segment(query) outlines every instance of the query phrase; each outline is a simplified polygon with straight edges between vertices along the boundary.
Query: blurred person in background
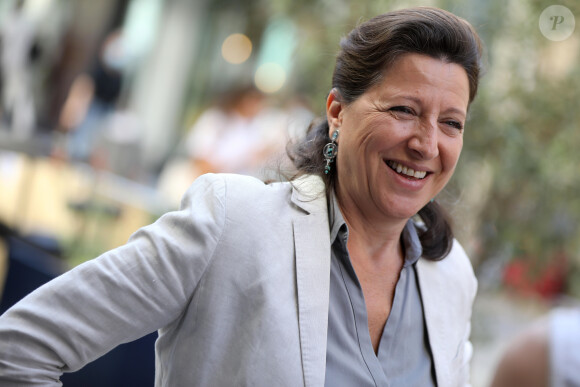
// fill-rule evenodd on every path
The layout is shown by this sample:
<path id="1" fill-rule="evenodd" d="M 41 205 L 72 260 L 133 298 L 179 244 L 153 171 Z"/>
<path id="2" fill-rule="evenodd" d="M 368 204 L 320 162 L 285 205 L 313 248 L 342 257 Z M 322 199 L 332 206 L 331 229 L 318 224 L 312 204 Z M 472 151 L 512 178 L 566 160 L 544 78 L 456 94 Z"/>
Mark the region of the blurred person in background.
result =
<path id="1" fill-rule="evenodd" d="M 221 97 L 216 105 L 204 111 L 191 129 L 186 139 L 186 150 L 198 174 L 223 172 L 248 174 L 256 176 L 268 158 L 282 150 L 286 142 L 281 119 L 272 114 L 272 110 L 267 108 L 267 100 L 265 95 L 251 85 L 232 90 Z"/>
<path id="2" fill-rule="evenodd" d="M 99 163 L 98 156 L 94 153 L 95 147 L 103 133 L 104 128 L 108 118 L 116 111 L 118 102 L 122 92 L 123 80 L 124 53 L 122 43 L 122 35 L 120 30 L 114 30 L 107 35 L 102 44 L 95 63 L 90 72 L 79 75 L 72 84 L 69 94 L 63 106 L 59 120 L 59 128 L 68 134 L 67 154 L 70 159 L 74 161 Z"/>
<path id="3" fill-rule="evenodd" d="M 120 176 L 134 180 L 138 180 L 143 177 L 143 170 L 141 165 L 142 153 L 142 145 L 141 141 L 145 125 L 138 115 L 128 107 L 124 107 L 122 102 L 115 111 L 107 117 L 103 124 L 102 132 L 97 141 L 94 147 L 96 155 L 93 159 L 98 159 L 97 163 L 101 167 Z"/>
<path id="4" fill-rule="evenodd" d="M 36 120 L 36 115 L 32 85 L 31 64 L 38 52 L 38 47 L 36 43 L 36 27 L 34 22 L 25 11 L 25 0 L 15 0 L 13 8 L 4 16 L 0 30 L 0 61 L 2 96 L 2 113 L 3 120 L 10 128 L 14 136 L 21 139 L 29 138 L 35 130 Z"/>
<path id="5" fill-rule="evenodd" d="M 77 370 L 118 345 L 157 330 L 156 357 L 156 386 L 301 386 L 466 386 L 469 382 L 471 308 L 477 285 L 469 259 L 454 238 L 447 215 L 434 199 L 452 176 L 461 151 L 467 111 L 476 94 L 480 75 L 481 43 L 474 29 L 464 20 L 437 8 L 415 8 L 386 13 L 359 25 L 342 40 L 326 105 L 326 117 L 310 126 L 307 136 L 288 150 L 296 170 L 288 173 L 289 181 L 267 184 L 253 177 L 231 174 L 206 174 L 196 180 L 184 196 L 180 210 L 166 214 L 153 224 L 136 232 L 128 243 L 74 269 L 29 295 L 0 317 L 0 385 L 12 386 L 27 384 L 57 385 L 61 373 Z"/>
<path id="6" fill-rule="evenodd" d="M 516 386 L 535 387 L 580 387 L 580 306 L 575 308 L 569 307 L 556 308 L 547 315 L 529 325 L 509 343 L 497 367 L 491 387 L 512 387 Z"/>
<path id="7" fill-rule="evenodd" d="M 187 133 L 184 146 L 188 161 L 177 159 L 169 161 L 159 175 L 158 190 L 167 202 L 177 209 L 183 193 L 196 177 L 206 173 L 238 173 L 258 177 L 264 177 L 266 170 L 265 166 L 277 156 L 283 155 L 289 134 L 288 116 L 281 110 L 270 106 L 267 96 L 253 86 L 239 86 L 222 93 L 211 106 L 204 110 Z"/>

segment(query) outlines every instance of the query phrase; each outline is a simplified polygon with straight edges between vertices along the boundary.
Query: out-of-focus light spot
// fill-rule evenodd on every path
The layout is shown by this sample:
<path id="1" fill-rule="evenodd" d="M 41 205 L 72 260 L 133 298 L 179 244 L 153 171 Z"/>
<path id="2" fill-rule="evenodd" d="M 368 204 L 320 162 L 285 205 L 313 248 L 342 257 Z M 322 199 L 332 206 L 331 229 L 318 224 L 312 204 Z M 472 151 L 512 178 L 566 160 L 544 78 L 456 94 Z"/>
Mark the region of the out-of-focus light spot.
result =
<path id="1" fill-rule="evenodd" d="M 255 74 L 254 80 L 257 88 L 263 92 L 268 93 L 274 93 L 280 90 L 284 84 L 286 80 L 286 72 L 282 66 L 276 63 L 270 63 L 265 63 L 259 66 Z"/>
<path id="2" fill-rule="evenodd" d="M 138 66 L 143 59 L 153 48 L 156 37 L 159 33 L 163 4 L 163 0 L 142 0 L 140 1 L 131 1 L 124 20 L 122 42 L 124 53 L 130 66 Z"/>
<path id="3" fill-rule="evenodd" d="M 279 91 L 284 85 L 291 75 L 294 50 L 296 46 L 296 29 L 294 25 L 290 20 L 283 18 L 278 18 L 271 21 L 268 25 L 261 40 L 260 49 L 257 59 L 257 70 L 255 76 L 255 84 L 261 90 L 268 93 L 273 93 Z"/>
<path id="4" fill-rule="evenodd" d="M 41 17 L 47 13 L 53 5 L 54 1 L 50 0 L 36 0 L 38 1 L 30 2 L 32 1 L 25 2 L 25 10 L 30 12 L 31 15 L 37 19 Z"/>
<path id="5" fill-rule="evenodd" d="M 231 63 L 236 64 L 240 64 L 244 62 L 248 59 L 251 54 L 252 50 L 252 42 L 247 36 L 242 34 L 237 33 L 229 36 L 225 39 L 222 45 L 222 55 L 225 60 Z"/>

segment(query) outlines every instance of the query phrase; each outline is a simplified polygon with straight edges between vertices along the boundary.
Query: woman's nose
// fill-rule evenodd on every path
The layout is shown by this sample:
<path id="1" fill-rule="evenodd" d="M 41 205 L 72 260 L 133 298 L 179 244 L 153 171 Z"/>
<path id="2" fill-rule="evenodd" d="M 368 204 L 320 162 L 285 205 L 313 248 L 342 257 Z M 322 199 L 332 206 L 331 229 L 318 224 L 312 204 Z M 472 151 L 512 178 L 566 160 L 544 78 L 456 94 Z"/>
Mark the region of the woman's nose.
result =
<path id="1" fill-rule="evenodd" d="M 437 127 L 437 123 L 430 122 L 426 122 L 419 125 L 409 140 L 408 145 L 409 149 L 414 153 L 415 157 L 426 160 L 432 159 L 438 156 L 438 141 L 437 137 L 438 133 Z"/>

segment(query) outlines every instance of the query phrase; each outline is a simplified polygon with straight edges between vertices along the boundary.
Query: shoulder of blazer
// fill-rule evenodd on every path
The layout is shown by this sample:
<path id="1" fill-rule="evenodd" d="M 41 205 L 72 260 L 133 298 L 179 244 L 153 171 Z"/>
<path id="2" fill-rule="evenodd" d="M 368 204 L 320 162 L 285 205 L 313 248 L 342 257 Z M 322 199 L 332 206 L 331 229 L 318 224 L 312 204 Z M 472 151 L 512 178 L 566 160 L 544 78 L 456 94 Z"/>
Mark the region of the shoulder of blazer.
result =
<path id="1" fill-rule="evenodd" d="M 431 287 L 440 289 L 442 293 L 448 293 L 455 296 L 465 297 L 467 302 L 471 303 L 477 290 L 477 281 L 470 260 L 462 247 L 458 241 L 454 240 L 452 248 L 449 254 L 441 260 L 433 261 L 422 258 L 417 262 L 417 269 L 424 285 Z"/>
<path id="2" fill-rule="evenodd" d="M 305 175 L 289 182 L 278 182 L 267 184 L 255 177 L 236 174 L 206 174 L 197 179 L 210 181 L 222 180 L 225 187 L 225 196 L 234 200 L 237 204 L 252 203 L 258 200 L 264 200 L 269 195 L 289 195 L 292 203 L 308 214 L 325 214 L 327 210 L 326 189 L 325 184 L 321 177 L 316 175 Z"/>

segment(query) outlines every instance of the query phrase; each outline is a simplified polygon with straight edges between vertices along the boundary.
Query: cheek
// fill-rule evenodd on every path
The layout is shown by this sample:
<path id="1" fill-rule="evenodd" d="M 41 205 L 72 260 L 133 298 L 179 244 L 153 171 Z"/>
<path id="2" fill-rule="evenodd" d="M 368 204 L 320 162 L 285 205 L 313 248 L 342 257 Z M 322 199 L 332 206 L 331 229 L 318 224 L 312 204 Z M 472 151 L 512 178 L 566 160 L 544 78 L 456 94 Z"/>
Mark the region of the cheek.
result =
<path id="1" fill-rule="evenodd" d="M 444 168 L 453 172 L 458 161 L 461 153 L 463 142 L 462 138 L 458 138 L 453 141 L 446 146 L 444 150 L 442 159 L 444 164 L 443 166 Z"/>

